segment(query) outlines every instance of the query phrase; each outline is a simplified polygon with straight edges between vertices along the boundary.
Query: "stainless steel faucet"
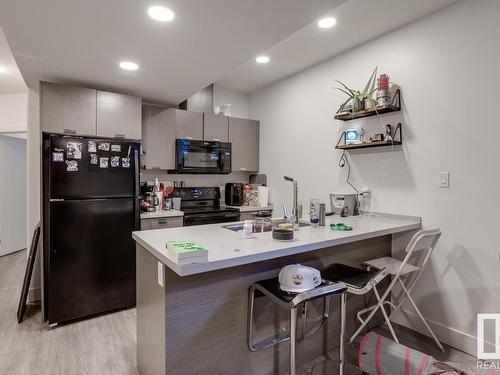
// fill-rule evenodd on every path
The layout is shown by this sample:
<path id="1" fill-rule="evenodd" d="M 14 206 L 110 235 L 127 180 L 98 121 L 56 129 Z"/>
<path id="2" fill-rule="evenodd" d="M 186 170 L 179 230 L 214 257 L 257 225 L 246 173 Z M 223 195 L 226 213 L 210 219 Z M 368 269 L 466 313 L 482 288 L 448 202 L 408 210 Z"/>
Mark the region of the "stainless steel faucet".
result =
<path id="1" fill-rule="evenodd" d="M 284 179 L 293 183 L 293 189 L 294 187 L 293 194 L 293 203 L 292 214 L 294 215 L 295 219 L 295 223 L 299 223 L 298 210 L 298 190 L 297 181 L 293 179 L 294 178 L 288 176 L 284 176 Z"/>

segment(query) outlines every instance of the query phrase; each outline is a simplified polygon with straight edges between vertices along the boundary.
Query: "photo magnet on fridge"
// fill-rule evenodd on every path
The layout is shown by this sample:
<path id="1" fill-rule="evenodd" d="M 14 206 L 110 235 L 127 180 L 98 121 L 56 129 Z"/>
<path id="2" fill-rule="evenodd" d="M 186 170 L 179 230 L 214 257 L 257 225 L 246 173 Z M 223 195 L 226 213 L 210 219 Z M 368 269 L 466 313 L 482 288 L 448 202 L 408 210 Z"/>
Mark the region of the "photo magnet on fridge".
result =
<path id="1" fill-rule="evenodd" d="M 107 157 L 101 157 L 99 158 L 100 162 L 100 168 L 108 168 L 109 164 L 109 158 Z"/>
<path id="2" fill-rule="evenodd" d="M 78 142 L 67 142 L 67 158 L 70 159 L 81 159 L 82 155 L 82 143 Z"/>
<path id="3" fill-rule="evenodd" d="M 110 147 L 110 143 L 108 142 L 99 142 L 98 145 L 98 149 L 102 151 L 109 151 Z"/>
<path id="4" fill-rule="evenodd" d="M 130 168 L 130 158 L 122 158 L 122 167 L 125 168 Z"/>
<path id="5" fill-rule="evenodd" d="M 93 153 L 91 154 L 90 155 L 90 163 L 94 165 L 97 165 L 98 163 L 98 159 L 97 154 Z"/>
<path id="6" fill-rule="evenodd" d="M 95 141 L 90 141 L 92 140 L 88 141 L 88 151 L 89 153 L 93 153 L 97 152 L 97 146 Z"/>
<path id="7" fill-rule="evenodd" d="M 71 172 L 78 171 L 78 162 L 75 160 L 66 160 L 67 167 L 67 171 Z"/>
<path id="8" fill-rule="evenodd" d="M 111 144 L 111 151 L 114 152 L 121 152 L 121 145 L 119 144 Z"/>
<path id="9" fill-rule="evenodd" d="M 118 156 L 115 156 L 111 157 L 111 167 L 119 167 L 120 157 Z"/>
<path id="10" fill-rule="evenodd" d="M 64 152 L 53 152 L 52 155 L 52 161 L 55 162 L 64 162 Z"/>

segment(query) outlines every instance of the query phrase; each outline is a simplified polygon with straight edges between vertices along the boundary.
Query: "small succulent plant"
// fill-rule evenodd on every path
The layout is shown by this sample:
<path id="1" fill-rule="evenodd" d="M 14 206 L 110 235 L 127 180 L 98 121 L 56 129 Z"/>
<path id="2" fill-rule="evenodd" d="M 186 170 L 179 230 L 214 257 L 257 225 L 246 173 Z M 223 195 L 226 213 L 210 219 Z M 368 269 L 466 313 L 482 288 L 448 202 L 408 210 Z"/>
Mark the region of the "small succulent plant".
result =
<path id="1" fill-rule="evenodd" d="M 376 89 L 376 83 L 377 67 L 375 67 L 367 83 L 362 91 L 358 90 L 354 90 L 348 87 L 347 85 L 340 81 L 336 80 L 342 87 L 334 87 L 348 96 L 347 100 L 340 106 L 341 110 L 348 106 L 348 104 L 351 104 L 353 111 L 357 110 L 354 108 L 360 107 L 365 100 L 375 102 L 372 96 Z"/>

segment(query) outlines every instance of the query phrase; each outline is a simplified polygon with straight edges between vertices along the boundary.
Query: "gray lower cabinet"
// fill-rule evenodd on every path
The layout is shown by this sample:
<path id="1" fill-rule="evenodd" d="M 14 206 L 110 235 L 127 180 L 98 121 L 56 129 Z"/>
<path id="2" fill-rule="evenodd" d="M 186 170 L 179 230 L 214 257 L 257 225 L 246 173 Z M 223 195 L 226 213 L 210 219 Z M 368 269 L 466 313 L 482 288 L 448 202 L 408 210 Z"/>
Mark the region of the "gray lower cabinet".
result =
<path id="1" fill-rule="evenodd" d="M 232 171 L 250 171 L 254 172 L 259 170 L 259 121 L 254 120 L 235 118 L 229 117 L 229 140 L 232 144 Z"/>
<path id="2" fill-rule="evenodd" d="M 159 218 L 141 219 L 141 230 L 165 229 L 166 228 L 183 227 L 183 217 L 171 217 Z"/>
<path id="3" fill-rule="evenodd" d="M 41 125 L 42 131 L 60 133 L 86 135 L 96 135 L 96 90 L 92 89 L 52 83 L 42 82 L 41 85 L 40 102 L 41 108 Z"/>
<path id="4" fill-rule="evenodd" d="M 195 140 L 203 140 L 203 113 L 193 112 L 171 108 L 172 109 L 168 109 L 169 113 L 169 122 L 167 126 L 174 126 L 176 131 L 176 138 L 183 138 Z"/>
<path id="5" fill-rule="evenodd" d="M 175 124 L 170 119 L 173 117 L 170 111 L 162 107 L 150 105 L 144 105 L 142 113 L 142 148 L 144 153 L 143 162 L 143 166 L 147 169 L 159 169 L 166 170 L 175 168 L 175 143 L 176 133 Z"/>
<path id="6" fill-rule="evenodd" d="M 229 142 L 229 117 L 222 115 L 218 115 L 211 113 L 203 113 L 203 140 L 208 141 L 212 141 Z"/>
<path id="7" fill-rule="evenodd" d="M 97 91 L 97 136 L 133 139 L 141 139 L 141 125 L 142 99 L 139 97 L 109 92 Z"/>

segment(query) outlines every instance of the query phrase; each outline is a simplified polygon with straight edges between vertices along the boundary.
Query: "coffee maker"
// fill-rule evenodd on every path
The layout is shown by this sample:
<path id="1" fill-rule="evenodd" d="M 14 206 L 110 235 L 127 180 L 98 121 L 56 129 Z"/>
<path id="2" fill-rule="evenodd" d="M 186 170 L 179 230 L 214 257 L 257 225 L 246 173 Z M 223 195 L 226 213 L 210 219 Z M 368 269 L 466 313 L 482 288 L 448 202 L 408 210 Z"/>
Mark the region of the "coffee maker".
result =
<path id="1" fill-rule="evenodd" d="M 242 206 L 244 202 L 244 183 L 226 183 L 225 188 L 225 202 L 226 206 Z"/>
<path id="2" fill-rule="evenodd" d="M 140 206 L 142 212 L 154 212 L 156 207 L 159 203 L 158 198 L 154 192 L 154 185 L 149 185 L 145 181 L 140 187 Z"/>

